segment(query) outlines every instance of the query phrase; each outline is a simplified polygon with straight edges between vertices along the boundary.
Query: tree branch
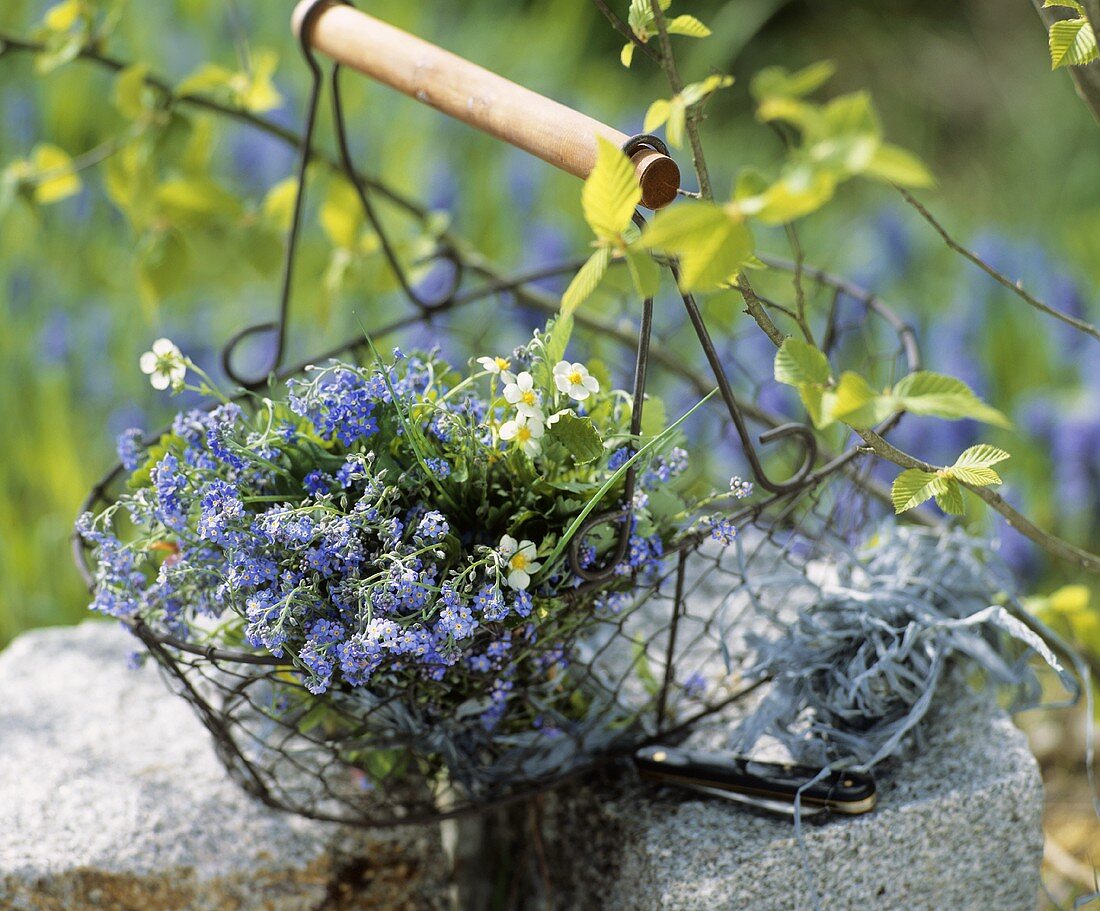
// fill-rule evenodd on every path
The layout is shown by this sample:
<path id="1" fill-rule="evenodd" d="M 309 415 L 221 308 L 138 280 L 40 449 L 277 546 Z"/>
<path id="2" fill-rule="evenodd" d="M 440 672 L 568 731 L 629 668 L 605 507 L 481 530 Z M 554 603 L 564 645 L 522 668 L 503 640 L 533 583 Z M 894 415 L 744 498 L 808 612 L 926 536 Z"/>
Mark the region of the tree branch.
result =
<path id="1" fill-rule="evenodd" d="M 296 132 L 245 109 L 222 103 L 207 96 L 196 94 L 178 95 L 169 81 L 153 74 L 146 74 L 144 84 L 159 92 L 173 103 L 178 103 L 215 113 L 252 127 L 273 137 L 296 149 L 301 147 L 302 137 Z M 420 219 L 427 218 L 427 210 L 411 199 L 400 194 L 373 177 L 356 171 L 355 177 L 362 184 L 410 215 Z M 111 72 L 119 72 L 129 66 L 129 62 L 105 54 L 93 47 L 84 47 L 75 59 L 83 60 Z M 29 53 L 37 53 L 46 49 L 44 43 L 23 39 L 0 31 L 0 56 L 9 51 Z M 311 158 L 331 169 L 343 173 L 345 169 L 336 157 L 314 146 L 311 150 Z"/>
<path id="2" fill-rule="evenodd" d="M 1020 513 L 1000 495 L 987 487 L 982 487 L 959 482 L 1004 517 L 1009 525 L 1052 555 L 1095 574 L 1100 574 L 1100 556 L 1084 550 L 1041 529 Z M 915 469 L 932 473 L 939 471 L 940 467 L 918 459 L 902 451 L 871 430 L 855 430 L 860 437 L 875 454 L 904 469 Z"/>
<path id="3" fill-rule="evenodd" d="M 593 0 L 594 4 L 617 32 L 618 32 L 653 61 L 659 63 L 659 58 L 656 52 L 634 34 L 632 30 L 608 5 L 604 0 Z"/>
<path id="4" fill-rule="evenodd" d="M 1071 66 L 1067 68 L 1078 95 L 1089 109 L 1099 124 L 1100 122 L 1100 63 L 1094 63 L 1084 66 Z M 1058 9 L 1044 8 L 1041 0 L 1032 0 L 1034 6 L 1048 32 L 1051 24 L 1073 15 L 1069 9 Z M 1100 36 L 1100 0 L 1083 0 L 1086 15 L 1096 34 Z"/>
<path id="5" fill-rule="evenodd" d="M 940 236 L 948 247 L 978 267 L 997 282 L 1034 308 L 1090 336 L 1095 340 L 1100 341 L 1100 330 L 1091 324 L 1047 304 L 1027 291 L 1019 280 L 1014 282 L 981 259 L 978 255 L 955 240 L 925 206 L 901 186 L 896 188 L 910 206 L 915 209 Z"/>
<path id="6" fill-rule="evenodd" d="M 683 91 L 684 84 L 680 76 L 673 52 L 664 13 L 658 0 L 649 0 L 654 17 L 660 49 L 659 61 L 674 95 Z M 709 200 L 713 198 L 712 188 L 699 133 L 699 111 L 697 106 L 693 105 L 686 110 L 685 126 L 692 152 L 693 165 L 696 172 L 701 198 Z"/>

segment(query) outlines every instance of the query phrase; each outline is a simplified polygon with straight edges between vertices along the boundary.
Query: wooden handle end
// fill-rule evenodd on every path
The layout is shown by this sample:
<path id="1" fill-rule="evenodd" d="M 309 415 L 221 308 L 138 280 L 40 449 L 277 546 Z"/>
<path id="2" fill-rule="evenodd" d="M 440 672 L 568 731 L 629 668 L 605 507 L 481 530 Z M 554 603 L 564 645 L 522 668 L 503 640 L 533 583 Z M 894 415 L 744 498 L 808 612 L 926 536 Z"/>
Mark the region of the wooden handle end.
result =
<path id="1" fill-rule="evenodd" d="M 672 203 L 676 198 L 680 185 L 681 174 L 676 162 L 670 157 L 654 149 L 641 149 L 632 156 L 631 160 L 635 167 L 642 191 L 641 205 L 652 210 L 658 210 Z"/>

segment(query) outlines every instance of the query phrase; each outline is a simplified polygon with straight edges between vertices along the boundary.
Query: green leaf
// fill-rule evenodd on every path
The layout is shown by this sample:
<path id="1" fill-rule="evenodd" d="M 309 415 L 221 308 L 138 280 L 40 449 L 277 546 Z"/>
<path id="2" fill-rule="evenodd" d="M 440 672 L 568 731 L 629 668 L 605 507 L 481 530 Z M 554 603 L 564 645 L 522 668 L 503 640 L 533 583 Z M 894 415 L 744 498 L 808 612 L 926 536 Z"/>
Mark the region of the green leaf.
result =
<path id="1" fill-rule="evenodd" d="M 120 71 L 116 79 L 114 93 L 114 105 L 125 118 L 132 120 L 137 120 L 145 116 L 149 109 L 146 103 L 148 91 L 145 81 L 150 68 L 145 64 L 139 63 L 127 67 Z"/>
<path id="2" fill-rule="evenodd" d="M 873 426 L 887 417 L 897 408 L 889 397 L 883 397 L 872 388 L 865 378 L 851 371 L 845 371 L 841 376 L 836 389 L 836 395 L 830 416 L 856 428 L 865 428 Z"/>
<path id="3" fill-rule="evenodd" d="M 737 201 L 738 208 L 746 215 L 755 217 L 765 224 L 775 225 L 792 222 L 818 210 L 834 196 L 838 180 L 832 172 L 803 165 L 796 165 L 785 172 L 781 178 L 764 193 L 756 197 Z"/>
<path id="4" fill-rule="evenodd" d="M 812 132 L 816 129 L 821 117 L 821 109 L 818 105 L 806 102 L 796 98 L 791 98 L 784 96 L 778 96 L 765 99 L 758 105 L 756 113 L 759 120 L 766 123 L 778 120 L 791 123 L 803 132 Z"/>
<path id="5" fill-rule="evenodd" d="M 679 35 L 697 38 L 708 37 L 712 31 L 703 23 L 692 15 L 683 14 L 669 19 L 666 24 L 667 32 L 671 35 Z"/>
<path id="6" fill-rule="evenodd" d="M 207 93 L 222 89 L 230 89 L 233 83 L 234 75 L 233 71 L 221 65 L 207 62 L 183 79 L 176 87 L 175 93 L 179 96 L 186 96 Z"/>
<path id="7" fill-rule="evenodd" d="M 261 113 L 277 109 L 282 103 L 282 97 L 274 85 L 273 78 L 278 62 L 278 56 L 275 51 L 268 49 L 253 49 L 250 56 L 250 71 L 246 74 L 240 74 L 236 79 L 233 87 L 236 92 L 238 102 L 247 110 L 257 113 Z"/>
<path id="8" fill-rule="evenodd" d="M 988 444 L 978 444 L 967 449 L 960 455 L 952 467 L 956 469 L 961 468 L 986 468 L 1011 458 L 1010 454 L 1006 451 Z"/>
<path id="9" fill-rule="evenodd" d="M 296 177 L 287 177 L 272 186 L 265 195 L 261 207 L 263 215 L 278 229 L 284 231 L 289 230 L 292 221 L 293 209 L 297 193 L 298 182 Z"/>
<path id="10" fill-rule="evenodd" d="M 172 217 L 185 220 L 195 217 L 226 216 L 240 215 L 241 205 L 237 197 L 223 188 L 210 178 L 204 177 L 194 178 L 174 178 L 161 183 L 156 190 L 156 200 Z"/>
<path id="11" fill-rule="evenodd" d="M 48 74 L 77 58 L 86 45 L 87 39 L 86 29 L 64 33 L 54 33 L 49 36 L 42 51 L 35 56 L 35 69 L 38 74 Z"/>
<path id="12" fill-rule="evenodd" d="M 665 99 L 657 99 L 649 106 L 643 122 L 643 132 L 651 133 L 660 127 L 668 120 L 670 108 L 670 102 Z"/>
<path id="13" fill-rule="evenodd" d="M 738 201 L 759 196 L 767 191 L 769 184 L 768 180 L 758 169 L 751 167 L 743 167 L 738 173 L 734 188 L 733 199 Z"/>
<path id="14" fill-rule="evenodd" d="M 628 24 L 635 35 L 644 40 L 654 34 L 654 15 L 649 0 L 631 0 L 628 15 Z M 671 0 L 659 0 L 659 6 L 662 11 L 667 11 L 671 4 Z"/>
<path id="15" fill-rule="evenodd" d="M 1043 8 L 1067 8 L 1075 10 L 1079 15 L 1083 16 L 1087 15 L 1083 6 L 1078 0 L 1044 0 Z"/>
<path id="16" fill-rule="evenodd" d="M 647 249 L 661 250 L 680 259 L 680 283 L 683 290 L 711 290 L 726 284 L 748 262 L 753 250 L 753 237 L 747 226 L 720 206 L 705 201 L 692 201 L 682 203 L 659 212 L 641 237 L 640 245 Z"/>
<path id="17" fill-rule="evenodd" d="M 953 465 L 946 470 L 948 475 L 964 483 L 976 486 L 998 485 L 1002 483 L 1000 476 L 990 466 L 1010 458 L 1010 454 L 1003 450 L 988 444 L 980 444 L 969 448 L 962 453 Z"/>
<path id="18" fill-rule="evenodd" d="M 1053 69 L 1069 66 L 1087 64 L 1098 59 L 1097 39 L 1089 21 L 1083 17 L 1062 20 L 1052 24 L 1049 31 L 1049 48 Z"/>
<path id="19" fill-rule="evenodd" d="M 553 423 L 547 423 L 546 434 L 562 444 L 571 455 L 577 464 L 583 464 L 593 461 L 601 456 L 603 451 L 602 440 L 591 419 L 578 416 L 569 410 L 554 416 Z"/>
<path id="20" fill-rule="evenodd" d="M 961 488 L 956 480 L 952 478 L 946 478 L 944 488 L 941 492 L 937 493 L 935 499 L 942 511 L 951 515 L 961 515 L 966 511 Z"/>
<path id="21" fill-rule="evenodd" d="M 562 298 L 561 314 L 566 317 L 571 317 L 579 305 L 595 291 L 606 272 L 610 261 L 611 253 L 609 247 L 600 247 L 591 255 L 571 281 Z"/>
<path id="22" fill-rule="evenodd" d="M 65 0 L 52 6 L 47 10 L 43 18 L 43 24 L 48 30 L 56 32 L 66 32 L 79 20 L 84 10 L 84 0 Z"/>
<path id="23" fill-rule="evenodd" d="M 1003 482 L 997 472 L 990 468 L 960 468 L 952 467 L 947 470 L 950 476 L 964 483 L 975 486 L 984 486 L 999 485 Z"/>
<path id="24" fill-rule="evenodd" d="M 660 287 L 660 273 L 658 265 L 650 254 L 629 246 L 623 251 L 635 289 L 642 298 L 649 298 L 655 296 Z"/>
<path id="25" fill-rule="evenodd" d="M 634 167 L 622 150 L 602 137 L 597 137 L 598 152 L 596 164 L 585 182 L 582 192 L 582 203 L 585 219 L 597 237 L 602 240 L 618 239 L 631 223 L 634 212 L 641 199 L 641 190 Z"/>
<path id="26" fill-rule="evenodd" d="M 865 176 L 872 177 L 905 187 L 920 188 L 934 186 L 934 178 L 924 164 L 913 154 L 898 146 L 883 142 L 875 150 L 870 160 L 861 172 Z"/>
<path id="27" fill-rule="evenodd" d="M 41 206 L 60 201 L 79 192 L 82 186 L 80 178 L 72 168 L 72 159 L 63 149 L 51 144 L 38 144 L 32 151 L 30 161 L 35 183 L 33 194 L 34 201 Z"/>
<path id="28" fill-rule="evenodd" d="M 896 513 L 900 514 L 922 504 L 933 497 L 944 493 L 947 489 L 947 479 L 940 475 L 917 469 L 908 469 L 899 474 L 892 485 L 891 497 Z"/>
<path id="29" fill-rule="evenodd" d="M 727 75 L 714 74 L 701 81 L 686 85 L 678 95 L 686 106 L 691 106 L 699 103 L 718 90 L 734 84 L 734 77 Z"/>
<path id="30" fill-rule="evenodd" d="M 818 126 L 822 135 L 810 139 L 835 139 L 839 137 L 865 136 L 880 140 L 882 133 L 881 126 L 870 95 L 866 90 L 841 95 L 827 103 L 822 110 L 822 116 Z"/>
<path id="31" fill-rule="evenodd" d="M 319 219 L 322 229 L 333 245 L 352 251 L 357 247 L 365 216 L 358 193 L 349 181 L 342 179 L 335 179 L 330 183 L 319 212 Z"/>
<path id="32" fill-rule="evenodd" d="M 777 352 L 774 361 L 774 378 L 779 382 L 787 385 L 798 386 L 806 383 L 820 385 L 828 384 L 831 374 L 831 369 L 827 358 L 823 352 L 815 346 L 795 337 L 787 337 Z"/>
<path id="33" fill-rule="evenodd" d="M 810 383 L 801 383 L 797 387 L 800 398 L 815 427 L 822 429 L 830 425 L 834 421 L 831 415 L 835 394 L 821 385 Z"/>
<path id="34" fill-rule="evenodd" d="M 815 91 L 827 82 L 835 73 L 836 67 L 831 61 L 825 60 L 810 65 L 793 73 L 789 73 L 786 69 L 776 66 L 766 68 L 757 73 L 750 86 L 750 91 L 754 98 L 761 100 L 771 97 L 802 97 Z"/>
<path id="35" fill-rule="evenodd" d="M 951 420 L 972 419 L 1002 427 L 1010 427 L 1011 423 L 1000 411 L 984 403 L 962 380 L 929 371 L 919 371 L 906 376 L 895 385 L 892 394 L 899 407 L 914 414 L 934 416 Z"/>
<path id="36" fill-rule="evenodd" d="M 675 96 L 670 102 L 666 131 L 666 137 L 670 145 L 676 148 L 682 147 L 686 126 L 686 108 L 679 96 Z"/>

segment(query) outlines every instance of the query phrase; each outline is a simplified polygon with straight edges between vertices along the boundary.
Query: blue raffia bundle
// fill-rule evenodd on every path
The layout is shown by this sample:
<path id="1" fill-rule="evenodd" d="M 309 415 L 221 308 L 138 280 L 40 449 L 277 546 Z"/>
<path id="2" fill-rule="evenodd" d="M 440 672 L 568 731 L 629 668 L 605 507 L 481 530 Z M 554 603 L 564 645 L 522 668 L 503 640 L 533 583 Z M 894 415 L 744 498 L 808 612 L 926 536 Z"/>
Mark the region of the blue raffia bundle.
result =
<path id="1" fill-rule="evenodd" d="M 1063 669 L 1043 638 L 1019 618 L 1011 575 L 988 541 L 959 529 L 935 530 L 898 526 L 891 522 L 884 524 L 862 552 L 840 551 L 818 591 L 780 636 L 750 638 L 756 658 L 746 677 L 772 677 L 771 689 L 736 731 L 734 748 L 746 752 L 767 734 L 779 740 L 799 761 L 869 768 L 904 751 L 952 666 L 981 670 L 987 684 L 1016 687 L 1018 708 L 1037 704 L 1039 684 L 1029 660 L 1037 652 L 1061 677 L 1068 690 L 1078 693 L 1077 681 Z"/>

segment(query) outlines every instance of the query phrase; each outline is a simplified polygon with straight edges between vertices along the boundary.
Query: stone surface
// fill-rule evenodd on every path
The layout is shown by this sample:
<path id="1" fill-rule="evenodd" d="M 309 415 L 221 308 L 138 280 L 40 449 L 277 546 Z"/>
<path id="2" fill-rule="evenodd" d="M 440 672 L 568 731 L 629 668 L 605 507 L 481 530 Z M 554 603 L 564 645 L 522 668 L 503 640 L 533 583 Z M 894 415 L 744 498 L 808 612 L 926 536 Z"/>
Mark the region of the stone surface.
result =
<path id="1" fill-rule="evenodd" d="M 878 774 L 879 806 L 872 814 L 804 824 L 806 856 L 823 910 L 872 909 L 927 911 L 1031 911 L 1036 905 L 1042 847 L 1042 782 L 1024 736 L 990 700 L 959 687 L 955 700 L 945 700 L 929 720 L 920 746 L 910 758 Z M 559 906 L 580 909 L 611 908 L 629 911 L 787 911 L 814 907 L 791 821 L 735 807 L 719 798 L 696 798 L 686 791 L 642 785 L 630 776 L 561 794 L 549 814 Z M 711 740 L 703 730 L 696 739 Z"/>
<path id="2" fill-rule="evenodd" d="M 183 701 L 170 694 L 153 667 L 131 672 L 124 663 L 133 641 L 113 624 L 88 623 L 76 628 L 26 633 L 0 655 L 0 907 L 6 911 L 208 911 L 343 911 L 447 908 L 448 882 L 437 828 L 369 832 L 311 822 L 268 809 L 239 790 L 220 767 L 205 730 Z M 930 718 L 921 748 L 880 778 L 880 805 L 872 815 L 805 825 L 807 854 L 823 909 L 926 909 L 1028 911 L 1034 907 L 1041 850 L 1041 782 L 1024 738 L 989 701 L 961 690 Z M 541 838 L 529 837 L 529 810 L 516 807 L 504 863 L 536 870 L 535 883 L 551 880 L 550 900 L 536 900 L 536 888 L 519 889 L 524 908 L 632 911 L 785 911 L 812 907 L 791 823 L 716 799 L 642 785 L 621 768 L 598 782 L 547 795 L 530 812 L 541 819 Z M 478 824 L 452 830 L 475 881 L 492 853 L 474 846 Z M 720 745 L 721 729 L 693 734 L 698 743 Z M 468 911 L 478 889 L 466 888 L 457 906 Z"/>
<path id="3" fill-rule="evenodd" d="M 207 733 L 185 702 L 170 694 L 153 666 L 130 671 L 125 658 L 136 643 L 114 624 L 89 622 L 75 628 L 36 631 L 22 635 L 0 657 L 0 908 L 13 911 L 82 911 L 93 908 L 114 911 L 252 911 L 351 911 L 359 909 L 431 909 L 444 907 L 446 887 L 437 830 L 420 828 L 373 832 L 313 822 L 268 809 L 233 785 L 216 758 Z"/>

